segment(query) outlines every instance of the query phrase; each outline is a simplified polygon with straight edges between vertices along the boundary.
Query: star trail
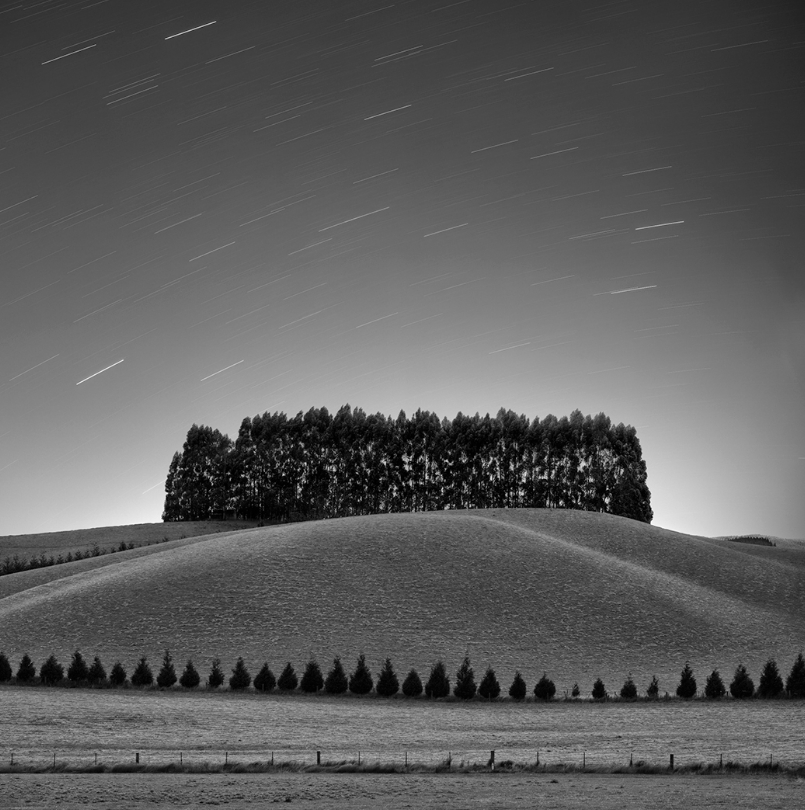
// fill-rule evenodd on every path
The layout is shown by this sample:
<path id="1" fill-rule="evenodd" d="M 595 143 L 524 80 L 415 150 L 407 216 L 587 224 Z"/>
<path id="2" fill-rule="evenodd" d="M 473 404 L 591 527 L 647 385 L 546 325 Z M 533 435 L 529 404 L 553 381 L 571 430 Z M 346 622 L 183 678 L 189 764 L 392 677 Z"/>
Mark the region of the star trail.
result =
<path id="1" fill-rule="evenodd" d="M 0 494 L 0 535 L 160 520 L 164 493 L 156 485 L 192 424 L 209 424 L 235 437 L 241 418 L 279 408 L 289 413 L 349 403 L 368 412 L 435 411 L 440 417 L 510 408 L 530 417 L 601 412 L 638 428 L 657 526 L 706 535 L 754 533 L 805 537 L 805 272 L 805 51 L 799 2 L 559 2 L 372 3 L 367 0 L 270 4 L 245 0 L 114 3 L 0 1 Z"/>

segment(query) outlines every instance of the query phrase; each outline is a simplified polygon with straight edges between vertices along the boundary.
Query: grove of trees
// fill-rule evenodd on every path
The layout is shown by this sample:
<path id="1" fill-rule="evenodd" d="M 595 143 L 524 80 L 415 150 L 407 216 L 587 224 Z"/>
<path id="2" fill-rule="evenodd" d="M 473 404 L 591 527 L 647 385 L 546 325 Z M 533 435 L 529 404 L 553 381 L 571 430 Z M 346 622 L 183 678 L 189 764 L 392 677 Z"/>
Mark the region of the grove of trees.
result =
<path id="1" fill-rule="evenodd" d="M 653 516 L 641 447 L 633 426 L 614 425 L 604 413 L 586 417 L 577 409 L 569 417 L 532 419 L 502 408 L 495 417 L 459 414 L 451 421 L 420 409 L 409 418 L 401 411 L 396 419 L 345 405 L 332 415 L 323 407 L 290 417 L 278 411 L 243 419 L 236 440 L 211 427 L 193 424 L 181 451 L 175 453 L 169 465 L 163 521 L 206 520 L 219 516 L 282 522 L 369 514 L 475 508 L 534 507 L 568 508 L 606 512 L 650 523 Z"/>

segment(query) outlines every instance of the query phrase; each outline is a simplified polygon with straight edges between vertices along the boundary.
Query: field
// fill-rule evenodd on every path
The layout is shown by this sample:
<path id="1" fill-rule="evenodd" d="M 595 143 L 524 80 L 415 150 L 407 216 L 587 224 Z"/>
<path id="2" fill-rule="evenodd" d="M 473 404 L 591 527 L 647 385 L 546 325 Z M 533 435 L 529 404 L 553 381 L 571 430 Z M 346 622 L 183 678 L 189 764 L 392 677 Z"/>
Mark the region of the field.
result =
<path id="1" fill-rule="evenodd" d="M 43 554 L 47 557 L 70 553 L 91 551 L 96 544 L 100 549 L 117 549 L 121 543 L 132 544 L 135 548 L 160 542 L 199 536 L 255 526 L 257 522 L 207 521 L 196 521 L 180 523 L 154 523 L 125 525 L 34 534 L 0 536 L 0 562 L 6 558 L 17 556 L 26 562 Z"/>
<path id="2" fill-rule="evenodd" d="M 487 663 L 495 667 L 506 690 L 516 669 L 521 669 L 530 689 L 544 670 L 555 680 L 560 696 L 577 681 L 586 695 L 599 675 L 614 692 L 631 670 L 642 694 L 653 674 L 659 676 L 661 693 L 674 691 L 683 664 L 689 659 L 702 687 L 706 675 L 716 666 L 728 680 L 738 663 L 745 662 L 756 681 L 765 659 L 774 655 L 785 673 L 805 643 L 805 543 L 787 540 L 769 548 L 683 535 L 610 515 L 558 510 L 526 509 L 381 515 L 251 529 L 178 540 L 130 551 L 0 578 L 0 649 L 15 661 L 27 651 L 38 664 L 53 652 L 65 663 L 77 647 L 89 658 L 98 653 L 108 667 L 118 658 L 130 669 L 143 653 L 156 665 L 167 647 L 180 667 L 190 656 L 205 675 L 214 656 L 228 668 L 242 655 L 254 675 L 264 660 L 277 672 L 288 659 L 300 670 L 312 654 L 326 668 L 337 654 L 351 667 L 359 652 L 364 652 L 375 674 L 388 654 L 401 674 L 414 665 L 424 676 L 436 658 L 444 658 L 451 676 L 467 650 L 480 676 Z"/>
<path id="3" fill-rule="evenodd" d="M 678 807 L 683 800 L 686 807 L 781 808 L 801 804 L 805 781 L 779 774 L 689 774 L 684 770 L 698 762 L 767 762 L 771 754 L 782 765 L 805 763 L 805 706 L 802 702 L 636 703 L 471 704 L 341 698 L 126 691 L 98 691 L 5 687 L 1 689 L 0 766 L 6 771 L 12 755 L 19 766 L 50 766 L 55 755 L 58 767 L 100 764 L 132 765 L 137 752 L 145 769 L 179 763 L 201 769 L 206 762 L 218 773 L 4 773 L 0 779 L 0 805 L 7 808 L 57 806 L 64 808 L 170 807 L 212 804 L 236 809 L 282 801 L 310 808 L 432 807 L 437 808 L 530 808 L 547 805 L 556 808 Z M 355 761 L 402 764 L 407 751 L 411 773 L 313 773 L 302 770 L 259 773 L 219 772 L 226 757 L 231 765 L 267 762 L 273 751 L 275 762 L 315 763 L 315 751 L 322 751 L 322 762 Z M 481 773 L 421 773 L 416 764 L 437 765 L 452 755 L 453 768 L 485 766 L 494 747 L 497 760 L 533 765 L 538 754 L 548 772 Z M 639 776 L 595 771 L 627 766 L 630 758 L 665 767 L 672 751 L 680 772 Z M 558 772 L 559 763 L 579 767 L 586 752 L 587 771 Z"/>
<path id="4" fill-rule="evenodd" d="M 427 810 L 531 810 L 548 807 L 554 810 L 577 810 L 582 807 L 599 810 L 645 809 L 660 810 L 709 810 L 718 806 L 734 810 L 789 810 L 802 805 L 805 782 L 775 777 L 753 776 L 730 777 L 677 775 L 630 779 L 620 775 L 442 775 L 434 776 L 408 775 L 292 774 L 271 775 L 165 774 L 140 775 L 119 773 L 113 776 L 48 774 L 28 775 L 6 775 L 0 785 L 0 804 L 8 810 L 58 806 L 61 810 L 82 810 L 88 806 L 98 810 L 153 810 L 215 806 L 233 810 L 289 803 L 292 807 L 320 810 L 375 810 L 379 807 Z"/>

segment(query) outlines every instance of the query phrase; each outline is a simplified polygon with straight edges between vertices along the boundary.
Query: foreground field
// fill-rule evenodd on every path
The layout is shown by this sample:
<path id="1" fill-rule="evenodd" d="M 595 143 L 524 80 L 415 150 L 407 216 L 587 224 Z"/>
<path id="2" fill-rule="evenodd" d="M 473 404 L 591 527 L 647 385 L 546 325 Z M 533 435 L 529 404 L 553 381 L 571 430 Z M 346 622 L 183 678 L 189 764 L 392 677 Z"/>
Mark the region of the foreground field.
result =
<path id="1" fill-rule="evenodd" d="M 654 674 L 659 677 L 661 694 L 674 692 L 682 665 L 689 659 L 701 686 L 714 666 L 729 678 L 739 662 L 746 664 L 755 680 L 769 655 L 786 671 L 805 642 L 805 548 L 797 544 L 758 547 L 679 534 L 612 515 L 564 510 L 525 509 L 381 515 L 252 529 L 205 537 L 180 539 L 145 548 L 0 578 L 0 649 L 16 663 L 27 652 L 38 665 L 52 653 L 65 663 L 77 647 L 90 660 L 97 653 L 109 668 L 118 658 L 130 669 L 142 654 L 156 664 L 167 647 L 180 667 L 190 656 L 205 675 L 214 656 L 228 668 L 242 655 L 253 674 L 267 660 L 277 674 L 287 660 L 300 669 L 312 653 L 325 668 L 337 654 L 350 664 L 363 651 L 375 675 L 387 655 L 401 674 L 413 665 L 424 675 L 437 658 L 443 658 L 452 676 L 467 649 L 478 672 L 492 664 L 506 688 L 519 668 L 531 689 L 544 670 L 554 679 L 560 696 L 577 681 L 586 695 L 598 676 L 615 692 L 631 670 L 641 694 Z"/>
<path id="2" fill-rule="evenodd" d="M 132 765 L 138 752 L 141 765 L 159 767 L 182 760 L 184 765 L 266 762 L 273 753 L 277 764 L 286 762 L 315 764 L 317 750 L 327 762 L 360 759 L 364 763 L 403 763 L 407 753 L 409 764 L 438 765 L 450 755 L 455 766 L 485 765 L 493 748 L 498 762 L 581 765 L 584 757 L 589 768 L 629 765 L 629 760 L 665 767 L 673 752 L 677 768 L 720 761 L 750 764 L 770 760 L 793 768 L 805 765 L 805 701 L 609 703 L 436 703 L 417 701 L 315 697 L 283 697 L 211 693 L 41 689 L 4 687 L 0 689 L 0 763 L 7 766 L 12 756 L 18 766 L 45 766 L 54 762 L 72 766 L 89 766 L 95 762 Z"/>
<path id="3" fill-rule="evenodd" d="M 237 810 L 278 803 L 318 810 L 374 810 L 378 807 L 453 810 L 463 809 L 532 810 L 536 807 L 549 807 L 555 810 L 618 810 L 650 807 L 655 810 L 730 808 L 734 810 L 785 810 L 802 805 L 805 793 L 804 781 L 777 777 L 743 776 L 739 777 L 674 775 L 645 777 L 585 774 L 573 775 L 396 775 L 304 774 L 254 775 L 148 775 L 118 774 L 111 776 L 43 774 L 39 775 L 6 775 L 0 785 L 0 805 L 11 810 L 58 806 L 61 810 L 79 810 L 90 806 L 96 810 L 117 810 L 123 805 L 129 810 L 156 810 L 211 805 Z"/>

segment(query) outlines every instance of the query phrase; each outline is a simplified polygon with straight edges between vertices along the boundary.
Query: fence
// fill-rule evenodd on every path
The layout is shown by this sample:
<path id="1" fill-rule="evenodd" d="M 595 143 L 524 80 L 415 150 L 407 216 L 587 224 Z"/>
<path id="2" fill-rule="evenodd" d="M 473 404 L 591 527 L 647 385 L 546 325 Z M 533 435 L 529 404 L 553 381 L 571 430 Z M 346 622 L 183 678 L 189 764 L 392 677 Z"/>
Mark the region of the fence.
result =
<path id="1" fill-rule="evenodd" d="M 738 762 L 721 753 L 717 759 L 705 760 L 688 754 L 681 756 L 670 751 L 665 761 L 648 761 L 630 752 L 628 759 L 615 760 L 603 751 L 554 752 L 528 751 L 522 749 L 488 750 L 475 749 L 458 751 L 412 750 L 375 752 L 356 750 L 307 750 L 291 748 L 263 751 L 220 751 L 200 750 L 182 751 L 146 750 L 134 751 L 74 752 L 9 751 L 0 760 L 0 772 L 186 772 L 237 772 L 306 771 L 386 773 L 415 772 L 580 772 L 601 773 L 738 772 L 757 771 L 805 774 L 805 763 L 776 757 L 771 751 L 765 759 L 754 762 Z"/>

